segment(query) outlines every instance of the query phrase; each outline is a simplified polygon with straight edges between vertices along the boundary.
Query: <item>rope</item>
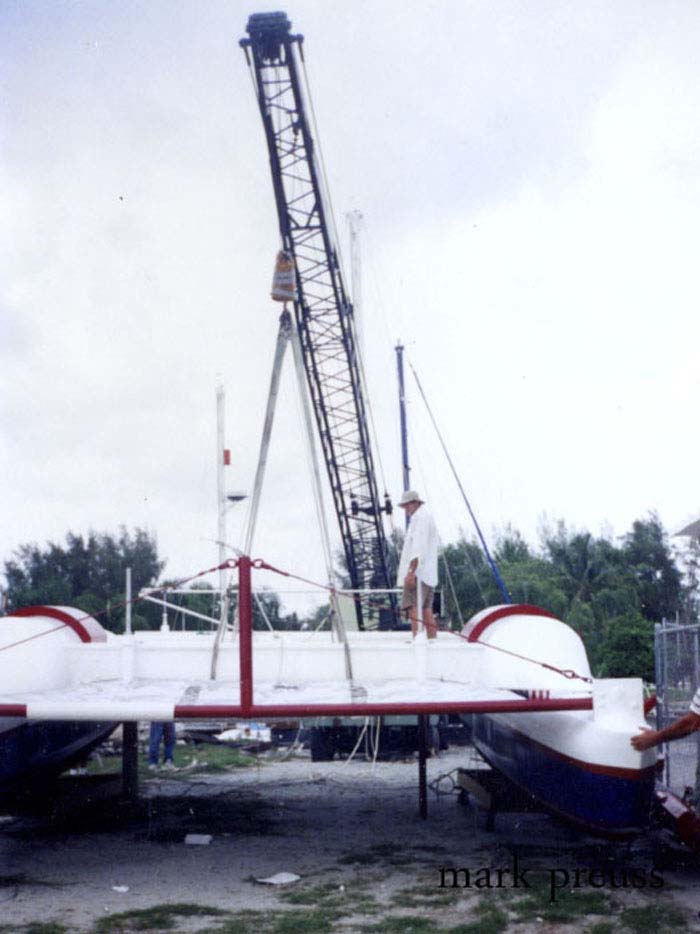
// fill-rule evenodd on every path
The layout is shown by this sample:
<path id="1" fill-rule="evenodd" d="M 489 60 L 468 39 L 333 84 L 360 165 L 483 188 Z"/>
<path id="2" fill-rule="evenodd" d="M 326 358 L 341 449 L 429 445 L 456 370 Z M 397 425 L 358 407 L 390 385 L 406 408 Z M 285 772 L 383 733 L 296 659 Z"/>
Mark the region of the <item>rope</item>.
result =
<path id="1" fill-rule="evenodd" d="M 236 559 L 228 559 L 221 564 L 203 571 L 191 576 L 162 587 L 149 588 L 148 592 L 128 600 L 121 601 L 99 611 L 74 618 L 74 622 L 81 622 L 92 618 L 96 618 L 106 613 L 141 601 L 151 594 L 178 588 L 184 584 L 218 570 L 236 567 L 238 563 Z M 62 623 L 61 625 L 7 645 L 0 647 L 0 651 L 12 648 L 42 636 L 50 634 L 66 627 L 68 623 Z"/>
<path id="2" fill-rule="evenodd" d="M 577 679 L 591 684 L 593 679 L 579 674 L 572 669 L 563 669 L 545 662 L 528 657 L 504 648 L 487 643 L 477 639 L 474 643 L 490 649 L 501 652 L 559 674 L 570 680 Z M 262 559 L 256 559 L 251 563 L 254 568 L 267 570 L 329 591 L 336 592 L 335 588 L 330 588 L 322 584 L 289 572 L 283 571 L 269 564 Z M 437 631 L 447 633 L 466 641 L 471 641 L 462 633 L 440 625 L 436 626 Z M 387 608 L 391 605 L 376 604 L 382 608 Z M 421 624 L 423 619 L 418 619 Z"/>
<path id="3" fill-rule="evenodd" d="M 65 628 L 68 624 L 63 622 L 62 624 L 53 628 L 15 642 L 4 646 L 0 647 L 0 652 L 17 646 L 33 640 L 42 636 L 47 635 Z"/>
<path id="4" fill-rule="evenodd" d="M 460 769 L 456 768 L 444 773 L 440 774 L 427 785 L 435 794 L 438 799 L 442 796 L 447 796 L 452 794 L 456 791 L 460 790 L 454 777 Z M 450 784 L 447 790 L 441 790 L 440 784 L 448 780 Z"/>
<path id="5" fill-rule="evenodd" d="M 225 569 L 235 569 L 238 565 L 238 559 L 228 559 L 222 563 L 162 587 L 149 588 L 148 592 L 129 601 L 122 601 L 109 609 L 139 602 L 152 593 L 167 591 L 214 572 Z M 545 662 L 531 658 L 504 648 L 477 640 L 475 644 L 503 653 L 561 675 L 570 680 L 577 679 L 587 683 L 592 683 L 592 678 L 581 675 L 571 669 L 563 669 Z M 335 595 L 338 594 L 336 588 L 312 580 L 280 569 L 261 559 L 251 560 L 251 568 L 267 570 L 285 577 L 306 583 Z M 61 625 L 2 647 L 0 652 L 64 628 L 67 624 Z M 453 635 L 465 641 L 469 641 L 468 637 L 444 626 L 436 625 L 437 631 Z M 107 612 L 106 608 L 94 614 L 87 614 L 76 618 L 76 622 L 96 617 Z M 388 608 L 391 604 L 377 604 L 383 608 Z"/>

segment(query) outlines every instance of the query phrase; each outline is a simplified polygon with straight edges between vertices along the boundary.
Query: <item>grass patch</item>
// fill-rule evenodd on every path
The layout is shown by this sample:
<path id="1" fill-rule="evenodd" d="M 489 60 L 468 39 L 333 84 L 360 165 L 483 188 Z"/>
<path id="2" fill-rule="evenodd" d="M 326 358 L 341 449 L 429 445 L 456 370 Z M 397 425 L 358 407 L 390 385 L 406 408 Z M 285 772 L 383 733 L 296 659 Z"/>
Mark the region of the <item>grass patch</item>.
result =
<path id="1" fill-rule="evenodd" d="M 415 915 L 414 916 L 388 917 L 377 923 L 363 926 L 356 929 L 366 934 L 432 934 L 437 930 L 434 921 Z"/>
<path id="2" fill-rule="evenodd" d="M 323 908 L 314 910 L 285 912 L 273 917 L 273 921 L 269 930 L 269 934 L 314 934 L 325 934 L 334 930 L 335 922 L 342 914 Z"/>
<path id="3" fill-rule="evenodd" d="M 329 934 L 335 930 L 336 922 L 343 916 L 342 912 L 322 906 L 305 910 L 269 911 L 242 911 L 234 914 L 227 913 L 227 917 L 213 926 L 198 930 L 195 934 L 302 934 Z"/>
<path id="4" fill-rule="evenodd" d="M 53 921 L 47 922 L 32 922 L 22 927 L 23 934 L 69 934 L 69 930 L 63 923 Z"/>
<path id="5" fill-rule="evenodd" d="M 327 883 L 307 888 L 297 887 L 289 890 L 280 892 L 279 898 L 289 904 L 304 905 L 315 905 L 326 904 L 330 902 L 334 903 L 343 899 L 347 892 L 341 890 L 339 883 Z"/>
<path id="6" fill-rule="evenodd" d="M 481 901 L 474 911 L 478 917 L 473 921 L 460 924 L 446 929 L 445 934 L 501 934 L 508 929 L 508 919 L 507 914 L 488 901 Z"/>
<path id="7" fill-rule="evenodd" d="M 642 907 L 628 908 L 621 911 L 618 917 L 620 923 L 626 928 L 638 934 L 646 934 L 646 932 L 657 932 L 655 933 L 682 931 L 689 930 L 686 916 L 683 911 L 672 905 L 655 902 Z"/>
<path id="8" fill-rule="evenodd" d="M 178 918 L 204 917 L 217 917 L 228 916 L 229 912 L 216 908 L 186 903 L 156 905 L 146 909 L 139 909 L 108 915 L 99 919 L 95 926 L 95 934 L 133 934 L 131 932 L 159 930 L 173 931 L 177 926 L 176 922 Z"/>
<path id="9" fill-rule="evenodd" d="M 615 927 L 613 923 L 609 922 L 600 922 L 587 929 L 587 934 L 613 934 Z"/>
<path id="10" fill-rule="evenodd" d="M 511 906 L 519 921 L 529 921 L 540 918 L 544 921 L 572 922 L 591 914 L 610 915 L 610 899 L 607 893 L 600 891 L 587 891 L 565 888 L 555 890 L 556 901 L 551 901 L 550 874 L 529 874 L 530 888 L 521 894 Z"/>
<path id="11" fill-rule="evenodd" d="M 241 750 L 225 745 L 208 744 L 195 746 L 190 744 L 183 746 L 175 746 L 174 763 L 177 769 L 184 770 L 184 775 L 188 777 L 194 774 L 211 774 L 222 773 L 241 768 L 247 768 L 260 763 L 256 757 Z M 91 759 L 87 766 L 88 773 L 94 775 L 119 774 L 121 770 L 121 757 L 108 757 Z M 139 755 L 139 774 L 142 778 L 157 776 L 177 779 L 182 776 L 177 772 L 158 771 L 154 773 L 149 770 L 147 755 Z"/>
<path id="12" fill-rule="evenodd" d="M 245 910 L 236 913 L 218 922 L 216 926 L 198 930 L 195 934 L 256 934 L 269 930 L 266 924 L 270 917 L 268 913 L 250 910 Z"/>
<path id="13" fill-rule="evenodd" d="M 391 904 L 399 908 L 416 908 L 425 907 L 436 908 L 453 905 L 462 898 L 459 891 L 436 888 L 428 888 L 408 887 L 395 892 L 391 899 Z"/>
<path id="14" fill-rule="evenodd" d="M 372 895 L 366 891 L 368 883 L 356 882 L 349 885 L 336 882 L 331 882 L 311 887 L 297 887 L 280 893 L 278 898 L 290 905 L 299 905 L 314 906 L 318 909 L 324 909 L 343 914 L 374 914 L 379 911 L 381 907 Z"/>

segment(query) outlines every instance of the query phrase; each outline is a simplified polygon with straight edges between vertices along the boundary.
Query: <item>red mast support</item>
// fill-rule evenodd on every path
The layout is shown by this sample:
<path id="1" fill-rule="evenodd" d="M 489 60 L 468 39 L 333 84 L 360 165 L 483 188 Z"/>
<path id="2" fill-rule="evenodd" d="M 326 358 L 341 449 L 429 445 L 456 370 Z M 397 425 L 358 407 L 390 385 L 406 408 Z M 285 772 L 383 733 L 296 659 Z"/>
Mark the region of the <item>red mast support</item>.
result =
<path id="1" fill-rule="evenodd" d="M 241 715 L 245 717 L 251 715 L 251 709 L 253 705 L 253 674 L 252 651 L 252 604 L 251 581 L 251 559 L 245 555 L 238 557 L 239 585 L 239 658 Z"/>

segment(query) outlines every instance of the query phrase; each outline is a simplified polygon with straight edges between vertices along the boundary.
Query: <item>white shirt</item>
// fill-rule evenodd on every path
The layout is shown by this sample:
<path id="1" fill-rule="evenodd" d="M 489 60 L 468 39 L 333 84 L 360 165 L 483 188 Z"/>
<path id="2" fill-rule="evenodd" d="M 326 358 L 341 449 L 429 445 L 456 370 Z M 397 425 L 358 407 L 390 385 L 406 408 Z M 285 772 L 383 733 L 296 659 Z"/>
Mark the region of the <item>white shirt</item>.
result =
<path id="1" fill-rule="evenodd" d="M 435 587 L 438 581 L 438 536 L 436 527 L 432 516 L 423 503 L 413 514 L 404 541 L 397 576 L 397 586 L 402 587 L 412 559 L 419 559 L 415 574 L 419 580 L 428 586 Z"/>
<path id="2" fill-rule="evenodd" d="M 696 715 L 700 716 L 700 687 L 696 692 L 690 704 L 690 711 Z"/>

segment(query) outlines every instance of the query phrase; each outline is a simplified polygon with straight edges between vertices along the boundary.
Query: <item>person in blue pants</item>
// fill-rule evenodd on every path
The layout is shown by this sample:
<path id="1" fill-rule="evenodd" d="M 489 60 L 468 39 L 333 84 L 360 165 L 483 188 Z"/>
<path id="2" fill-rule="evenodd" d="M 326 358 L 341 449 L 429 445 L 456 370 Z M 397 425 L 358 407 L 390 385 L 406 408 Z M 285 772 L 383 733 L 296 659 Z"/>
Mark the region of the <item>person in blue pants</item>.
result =
<path id="1" fill-rule="evenodd" d="M 164 744 L 164 759 L 163 768 L 170 771 L 175 768 L 173 760 L 174 749 L 176 740 L 175 725 L 172 721 L 153 721 L 150 728 L 148 766 L 149 770 L 154 771 L 158 768 L 160 744 L 162 740 Z"/>

